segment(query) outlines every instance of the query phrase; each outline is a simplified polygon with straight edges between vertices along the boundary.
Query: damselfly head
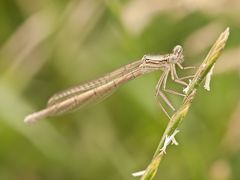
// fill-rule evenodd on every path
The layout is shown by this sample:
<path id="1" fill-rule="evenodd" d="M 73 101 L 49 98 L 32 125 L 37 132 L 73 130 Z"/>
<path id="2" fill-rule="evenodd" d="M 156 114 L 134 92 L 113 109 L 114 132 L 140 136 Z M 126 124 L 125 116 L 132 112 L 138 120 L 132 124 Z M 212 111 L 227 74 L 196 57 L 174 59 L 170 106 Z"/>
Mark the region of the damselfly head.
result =
<path id="1" fill-rule="evenodd" d="M 182 46 L 178 45 L 176 45 L 173 50 L 173 54 L 177 55 L 181 55 L 183 53 L 183 49 Z"/>
<path id="2" fill-rule="evenodd" d="M 176 45 L 173 50 L 172 54 L 171 54 L 169 59 L 171 63 L 182 63 L 184 61 L 183 50 L 182 46 L 178 45 Z"/>

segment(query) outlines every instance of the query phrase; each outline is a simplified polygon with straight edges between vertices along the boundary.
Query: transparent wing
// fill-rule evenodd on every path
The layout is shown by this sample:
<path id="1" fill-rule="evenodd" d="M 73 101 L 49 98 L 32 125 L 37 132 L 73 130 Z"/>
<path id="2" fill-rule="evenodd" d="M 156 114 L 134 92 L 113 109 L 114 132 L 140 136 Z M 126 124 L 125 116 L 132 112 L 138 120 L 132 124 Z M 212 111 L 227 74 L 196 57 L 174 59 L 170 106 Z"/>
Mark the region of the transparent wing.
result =
<path id="1" fill-rule="evenodd" d="M 48 116 L 59 115 L 68 112 L 76 110 L 82 107 L 83 106 L 93 102 L 98 102 L 112 94 L 114 90 L 115 90 L 121 85 L 143 74 L 142 70 L 137 65 L 136 67 L 124 75 L 114 79 L 111 81 L 95 88 L 96 89 L 90 89 L 87 91 L 83 92 L 79 94 L 75 94 L 64 98 L 65 99 L 58 100 L 57 103 L 56 103 L 46 108 L 49 109 Z"/>
<path id="2" fill-rule="evenodd" d="M 98 87 L 122 76 L 130 72 L 139 66 L 142 62 L 141 60 L 137 61 L 136 61 L 130 64 L 128 64 L 106 75 L 95 80 L 79 85 L 75 86 L 60 92 L 53 95 L 48 101 L 47 107 L 49 107 L 57 104 L 72 97 L 79 95 L 85 92 Z M 104 95 L 101 96 L 103 97 L 108 97 L 110 93 L 106 92 L 106 94 Z M 99 98 L 100 95 L 97 96 L 92 99 L 105 99 L 103 98 Z"/>

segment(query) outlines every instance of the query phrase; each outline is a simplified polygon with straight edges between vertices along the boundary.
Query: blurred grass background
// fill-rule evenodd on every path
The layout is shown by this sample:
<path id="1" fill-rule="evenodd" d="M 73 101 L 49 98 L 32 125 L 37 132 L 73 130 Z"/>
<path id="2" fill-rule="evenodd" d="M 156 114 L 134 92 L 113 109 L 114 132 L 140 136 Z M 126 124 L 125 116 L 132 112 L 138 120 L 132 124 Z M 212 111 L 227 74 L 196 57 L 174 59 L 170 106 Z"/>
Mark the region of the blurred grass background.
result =
<path id="1" fill-rule="evenodd" d="M 156 83 L 160 75 L 159 71 L 137 79 L 125 85 L 115 92 L 113 96 L 100 103 L 82 109 L 76 112 L 42 121 L 32 125 L 23 124 L 24 117 L 28 114 L 44 107 L 48 98 L 54 93 L 65 88 L 100 76 L 116 68 L 140 58 L 145 54 L 151 53 L 156 54 L 169 53 L 176 44 L 184 45 L 185 65 L 200 64 L 212 44 L 221 32 L 229 25 L 231 33 L 227 46 L 216 66 L 211 85 L 211 91 L 200 90 L 191 108 L 188 116 L 181 126 L 181 132 L 177 138 L 180 143 L 178 147 L 170 148 L 166 157 L 161 165 L 156 179 L 164 179 L 193 180 L 204 179 L 219 180 L 240 179 L 240 65 L 240 2 L 236 0 L 193 1 L 187 0 L 172 1 L 162 0 L 80 0 L 46 0 L 42 1 L 20 0 L 0 0 L 0 165 L 0 179 L 6 180 L 79 179 L 89 180 L 100 179 L 108 180 L 121 179 L 137 179 L 132 177 L 130 173 L 143 169 L 150 161 L 168 121 L 158 106 L 154 96 Z M 179 103 L 181 99 L 177 97 L 172 97 L 175 103 Z M 181 89 L 181 87 L 172 84 L 174 88 Z"/>

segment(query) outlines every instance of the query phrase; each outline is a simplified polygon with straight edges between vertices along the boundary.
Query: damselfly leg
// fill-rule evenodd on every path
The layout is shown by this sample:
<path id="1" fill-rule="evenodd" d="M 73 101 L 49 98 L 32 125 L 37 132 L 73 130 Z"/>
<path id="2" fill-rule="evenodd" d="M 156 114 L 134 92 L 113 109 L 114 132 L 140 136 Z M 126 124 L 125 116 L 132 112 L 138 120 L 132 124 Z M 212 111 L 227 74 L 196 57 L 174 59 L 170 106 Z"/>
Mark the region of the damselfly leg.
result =
<path id="1" fill-rule="evenodd" d="M 161 98 L 174 112 L 175 110 L 175 109 L 171 102 L 165 95 L 162 91 L 164 91 L 168 93 L 180 96 L 185 97 L 185 95 L 181 93 L 175 91 L 171 89 L 166 88 L 167 81 L 169 74 L 170 71 L 171 75 L 171 79 L 175 82 L 182 85 L 187 86 L 188 84 L 184 81 L 182 80 L 191 78 L 194 76 L 188 76 L 180 78 L 178 76 L 176 71 L 176 67 L 175 64 L 171 64 L 172 65 L 168 65 L 170 66 L 166 68 L 160 78 L 156 87 L 156 96 L 158 97 L 162 97 Z M 160 99 L 158 98 L 158 103 L 163 111 L 170 120 L 171 118 L 171 117 L 160 101 Z M 182 67 L 180 63 L 181 69 L 185 69 L 185 68 Z M 195 67 L 189 67 L 188 69 L 193 68 Z"/>
<path id="2" fill-rule="evenodd" d="M 167 83 L 163 81 L 166 81 L 166 77 L 168 77 L 169 71 L 169 69 L 165 70 L 167 71 L 164 71 L 159 80 L 156 87 L 156 92 L 155 96 L 157 97 L 157 101 L 162 110 L 169 119 L 171 119 L 171 118 L 168 113 L 165 109 L 160 100 L 162 99 L 163 99 L 166 104 L 174 111 L 175 111 L 175 109 L 171 102 L 164 94 L 161 89 L 163 84 L 167 85 L 165 84 Z M 161 96 L 161 99 L 160 98 Z"/>

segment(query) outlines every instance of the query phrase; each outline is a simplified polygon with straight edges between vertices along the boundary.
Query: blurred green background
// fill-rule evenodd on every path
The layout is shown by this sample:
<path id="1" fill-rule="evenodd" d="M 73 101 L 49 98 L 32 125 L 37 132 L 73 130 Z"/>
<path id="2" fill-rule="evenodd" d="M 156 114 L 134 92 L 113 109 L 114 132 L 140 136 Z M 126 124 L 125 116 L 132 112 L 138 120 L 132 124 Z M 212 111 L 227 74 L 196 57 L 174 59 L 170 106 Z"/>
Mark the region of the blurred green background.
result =
<path id="1" fill-rule="evenodd" d="M 104 101 L 63 116 L 46 119 L 32 125 L 24 124 L 23 120 L 26 115 L 45 107 L 48 98 L 54 93 L 70 86 L 96 78 L 116 68 L 140 58 L 145 54 L 151 53 L 156 54 L 169 53 L 176 44 L 180 44 L 184 47 L 185 65 L 199 65 L 215 40 L 224 29 L 229 25 L 231 33 L 226 48 L 215 68 L 212 79 L 210 92 L 200 88 L 187 117 L 180 128 L 181 133 L 176 137 L 181 145 L 168 148 L 168 153 L 161 165 L 156 179 L 198 180 L 202 179 L 221 180 L 240 179 L 240 18 L 240 0 L 230 0 L 195 1 L 187 0 L 172 1 L 164 0 L 56 0 L 0 0 L 0 180 L 53 180 L 78 179 L 89 180 L 102 179 L 106 180 L 137 179 L 132 177 L 131 173 L 144 169 L 150 161 L 168 121 L 157 104 L 154 96 L 155 86 L 161 72 L 156 72 L 137 79 L 120 88 L 110 97 Z M 179 104 L 182 99 L 178 97 L 171 97 L 175 104 Z M 183 87 L 176 86 L 170 82 L 170 86 L 179 90 Z M 192 72 L 183 72 L 187 74 Z"/>

